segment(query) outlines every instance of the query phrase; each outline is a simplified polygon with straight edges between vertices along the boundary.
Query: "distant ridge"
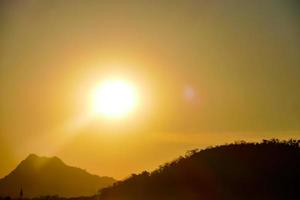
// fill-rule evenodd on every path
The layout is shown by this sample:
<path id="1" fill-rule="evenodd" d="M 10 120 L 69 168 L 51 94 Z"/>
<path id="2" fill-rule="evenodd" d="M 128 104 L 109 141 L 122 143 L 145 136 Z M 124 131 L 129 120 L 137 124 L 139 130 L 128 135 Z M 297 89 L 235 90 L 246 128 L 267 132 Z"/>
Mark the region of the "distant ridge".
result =
<path id="1" fill-rule="evenodd" d="M 99 189 L 113 184 L 116 181 L 110 177 L 100 177 L 96 175 L 92 175 L 82 169 L 66 165 L 62 160 L 57 157 L 41 157 L 31 153 L 25 160 L 21 161 L 19 165 L 9 174 L 0 180 L 0 196 L 4 197 L 5 196 L 18 197 L 21 188 L 22 188 L 24 197 L 28 198 L 49 195 L 57 195 L 65 197 L 86 196 L 96 194 Z"/>
<path id="2" fill-rule="evenodd" d="M 260 143 L 251 143 L 241 142 L 209 148 L 202 150 L 194 150 L 187 153 L 184 157 L 180 157 L 176 160 L 160 167 L 156 170 L 150 173 L 146 171 L 137 175 L 133 174 L 130 178 L 116 183 L 111 187 L 102 189 L 99 200 L 205 200 L 289 200 L 300 199 L 300 140 L 281 141 L 275 139 L 271 140 L 265 140 Z"/>

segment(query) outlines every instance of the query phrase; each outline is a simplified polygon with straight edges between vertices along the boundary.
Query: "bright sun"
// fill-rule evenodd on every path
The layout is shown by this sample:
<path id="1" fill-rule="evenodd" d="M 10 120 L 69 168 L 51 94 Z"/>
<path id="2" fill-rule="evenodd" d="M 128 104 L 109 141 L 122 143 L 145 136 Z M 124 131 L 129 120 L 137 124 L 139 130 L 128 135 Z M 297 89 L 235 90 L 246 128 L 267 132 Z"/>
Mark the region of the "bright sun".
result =
<path id="1" fill-rule="evenodd" d="M 107 80 L 95 88 L 92 92 L 92 111 L 96 114 L 100 114 L 107 117 L 111 117 L 115 118 L 123 116 L 134 110 L 137 104 L 137 93 L 135 87 L 129 83 L 125 81 L 119 80 Z"/>

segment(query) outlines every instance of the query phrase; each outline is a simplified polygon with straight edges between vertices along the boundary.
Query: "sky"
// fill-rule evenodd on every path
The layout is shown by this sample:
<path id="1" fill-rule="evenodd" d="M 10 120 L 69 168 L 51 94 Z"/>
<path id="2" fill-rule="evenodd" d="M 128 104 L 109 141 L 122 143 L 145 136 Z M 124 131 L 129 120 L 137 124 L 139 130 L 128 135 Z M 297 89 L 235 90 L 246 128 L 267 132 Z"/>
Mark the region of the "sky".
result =
<path id="1" fill-rule="evenodd" d="M 153 1 L 149 0 L 97 1 L 58 1 L 54 0 L 36 1 L 12 1 L 6 0 L 0 2 L 0 154 L 0 176 L 6 175 L 23 159 L 30 153 L 48 156 L 58 156 L 68 164 L 83 168 L 95 174 L 112 176 L 121 179 L 144 170 L 152 170 L 164 163 L 184 154 L 187 150 L 239 140 L 258 141 L 263 138 L 300 139 L 300 4 L 297 0 L 247 1 L 230 0 L 226 1 L 221 0 Z M 89 95 L 92 88 L 100 81 L 111 77 L 129 81 L 137 87 L 140 100 L 138 108 L 131 114 L 121 119 L 110 120 L 100 117 L 88 118 L 90 103 Z"/>

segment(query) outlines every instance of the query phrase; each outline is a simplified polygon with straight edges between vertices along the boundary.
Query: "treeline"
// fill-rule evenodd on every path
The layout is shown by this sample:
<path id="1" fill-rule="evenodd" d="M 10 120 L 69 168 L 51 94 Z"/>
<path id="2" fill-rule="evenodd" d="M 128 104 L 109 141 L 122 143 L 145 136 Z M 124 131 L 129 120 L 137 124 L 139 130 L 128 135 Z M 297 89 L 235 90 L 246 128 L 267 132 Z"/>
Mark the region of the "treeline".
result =
<path id="1" fill-rule="evenodd" d="M 36 200 L 151 200 L 236 200 L 254 200 L 281 200 L 300 199 L 300 140 L 294 140 L 282 141 L 275 139 L 270 140 L 264 140 L 259 143 L 251 143 L 243 141 L 218 146 L 210 147 L 202 150 L 198 149 L 188 151 L 186 155 L 163 165 L 151 173 L 146 171 L 139 174 L 134 174 L 125 180 L 114 183 L 111 187 L 101 189 L 97 195 L 88 197 L 65 198 L 57 196 L 44 196 L 33 199 Z M 11 200 L 10 197 L 0 197 L 0 200 Z"/>
<path id="2" fill-rule="evenodd" d="M 161 166 L 156 170 L 150 173 L 146 171 L 138 175 L 134 174 L 129 179 L 115 183 L 113 186 L 100 190 L 100 200 L 145 200 L 149 199 L 164 200 L 198 200 L 203 199 L 207 200 L 224 199 L 273 199 L 300 199 L 300 140 L 296 140 L 280 141 L 276 139 L 264 140 L 259 143 L 249 143 L 242 141 L 224 145 L 212 147 L 202 150 L 197 149 L 190 151 L 184 156 L 180 157 L 174 161 Z"/>

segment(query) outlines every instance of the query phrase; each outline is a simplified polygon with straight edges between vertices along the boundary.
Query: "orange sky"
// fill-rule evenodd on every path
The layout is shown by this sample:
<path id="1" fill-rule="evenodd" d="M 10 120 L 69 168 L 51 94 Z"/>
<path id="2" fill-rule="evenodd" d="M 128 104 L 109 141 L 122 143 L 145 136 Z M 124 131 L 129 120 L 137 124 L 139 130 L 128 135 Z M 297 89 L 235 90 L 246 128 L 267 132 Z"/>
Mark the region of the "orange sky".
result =
<path id="1" fill-rule="evenodd" d="M 300 134 L 300 47 L 299 4 L 291 0 L 284 1 L 276 0 L 268 2 L 254 1 L 195 1 L 131 1 L 2 1 L 0 7 L 0 125 L 0 143 L 1 147 L 0 176 L 7 174 L 16 164 L 30 153 L 52 156 L 58 156 L 67 163 L 80 167 L 97 174 L 123 178 L 132 173 L 147 169 L 152 169 L 183 154 L 189 149 L 238 140 L 257 140 L 274 137 L 285 138 L 299 138 Z M 98 117 L 92 119 L 88 117 L 90 104 L 89 92 L 97 84 L 111 75 L 130 81 L 138 88 L 141 105 L 131 114 L 119 120 L 109 120 Z"/>

